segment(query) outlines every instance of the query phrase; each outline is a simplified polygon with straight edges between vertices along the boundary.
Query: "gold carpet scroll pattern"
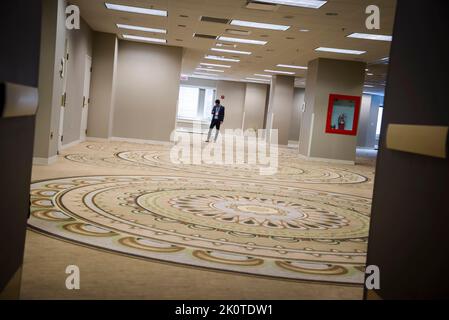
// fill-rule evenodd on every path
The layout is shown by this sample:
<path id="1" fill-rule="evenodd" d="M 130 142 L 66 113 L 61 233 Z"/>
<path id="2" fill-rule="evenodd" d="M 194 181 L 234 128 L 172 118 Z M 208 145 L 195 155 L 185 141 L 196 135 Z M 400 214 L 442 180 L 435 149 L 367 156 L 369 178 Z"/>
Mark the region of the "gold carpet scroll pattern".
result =
<path id="1" fill-rule="evenodd" d="M 252 181 L 245 182 L 216 178 L 204 178 L 165 176 L 89 176 L 85 177 L 55 179 L 33 183 L 31 187 L 32 213 L 29 223 L 32 228 L 44 233 L 81 244 L 145 259 L 157 260 L 186 265 L 248 274 L 292 279 L 340 283 L 359 284 L 363 282 L 369 220 L 371 201 L 366 198 L 296 187 L 267 185 Z"/>
<path id="2" fill-rule="evenodd" d="M 166 146 L 148 146 L 148 150 L 138 150 L 120 151 L 120 147 L 109 147 L 98 145 L 87 145 L 87 149 L 102 152 L 101 154 L 95 153 L 77 153 L 64 155 L 67 160 L 84 164 L 121 169 L 154 171 L 155 169 L 165 171 L 176 171 L 196 174 L 257 180 L 268 182 L 294 184 L 298 183 L 309 184 L 372 184 L 373 176 L 371 168 L 367 171 L 365 167 L 359 167 L 364 173 L 356 172 L 355 168 L 347 168 L 343 166 L 331 166 L 320 163 L 313 163 L 300 159 L 294 150 L 284 150 L 280 151 L 278 172 L 274 175 L 261 176 L 258 166 L 246 164 L 218 166 L 204 163 L 200 165 L 190 164 L 175 164 L 170 161 L 170 148 Z"/>

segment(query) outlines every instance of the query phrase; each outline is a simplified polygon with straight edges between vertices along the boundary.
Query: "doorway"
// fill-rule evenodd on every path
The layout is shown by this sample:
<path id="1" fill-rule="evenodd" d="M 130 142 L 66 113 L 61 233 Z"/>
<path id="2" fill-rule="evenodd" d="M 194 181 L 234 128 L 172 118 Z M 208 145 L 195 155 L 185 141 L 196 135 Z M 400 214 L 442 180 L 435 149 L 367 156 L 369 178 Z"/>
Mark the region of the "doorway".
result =
<path id="1" fill-rule="evenodd" d="M 90 99 L 90 87 L 91 75 L 92 59 L 89 55 L 85 55 L 85 67 L 83 87 L 83 92 L 82 113 L 81 117 L 80 136 L 80 140 L 85 142 L 87 136 L 88 116 L 88 111 Z"/>
<path id="2" fill-rule="evenodd" d="M 67 86 L 68 70 L 69 48 L 69 43 L 68 39 L 65 39 L 65 50 L 63 58 L 61 60 L 61 67 L 60 76 L 63 80 L 62 93 L 61 100 L 60 115 L 58 133 L 58 150 L 57 148 L 58 155 L 62 151 L 63 145 L 64 135 L 63 137 L 64 131 L 64 119 L 65 109 L 67 98 Z"/>

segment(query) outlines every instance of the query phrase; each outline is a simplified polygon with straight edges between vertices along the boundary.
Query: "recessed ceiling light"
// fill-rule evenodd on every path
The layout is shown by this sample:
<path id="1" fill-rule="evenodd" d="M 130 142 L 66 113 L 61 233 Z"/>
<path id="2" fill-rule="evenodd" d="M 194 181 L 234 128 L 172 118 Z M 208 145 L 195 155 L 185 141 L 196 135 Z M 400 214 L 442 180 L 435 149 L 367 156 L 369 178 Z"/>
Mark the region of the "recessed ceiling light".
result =
<path id="1" fill-rule="evenodd" d="M 212 69 L 202 68 L 200 67 L 195 69 L 198 70 L 212 72 L 217 72 L 222 73 L 225 71 L 223 70 Z"/>
<path id="2" fill-rule="evenodd" d="M 270 82 L 270 80 L 265 79 L 261 79 L 249 77 L 245 78 L 248 80 L 263 82 Z"/>
<path id="3" fill-rule="evenodd" d="M 315 50 L 315 51 L 328 52 L 345 54 L 360 55 L 366 53 L 366 51 L 350 50 L 346 49 L 332 48 L 324 47 L 320 47 L 316 49 Z"/>
<path id="4" fill-rule="evenodd" d="M 264 77 L 272 78 L 272 75 L 260 74 L 254 74 L 255 76 Z"/>
<path id="5" fill-rule="evenodd" d="M 167 32 L 168 31 L 164 29 L 150 28 L 145 27 L 137 26 L 122 24 L 116 24 L 117 28 L 126 29 L 132 30 L 149 32 L 166 34 Z"/>
<path id="6" fill-rule="evenodd" d="M 364 85 L 364 87 L 370 88 L 374 88 L 376 86 L 370 85 Z"/>
<path id="7" fill-rule="evenodd" d="M 159 10 L 146 8 L 130 6 L 114 4 L 109 3 L 105 3 L 106 8 L 113 10 L 122 11 L 133 13 L 137 13 L 150 15 L 154 15 L 158 16 L 167 17 L 168 13 L 164 10 Z"/>
<path id="8" fill-rule="evenodd" d="M 231 68 L 231 66 L 227 65 L 218 64 L 204 63 L 200 63 L 200 65 L 214 67 L 220 67 L 227 68 Z"/>
<path id="9" fill-rule="evenodd" d="M 303 32 L 308 32 L 311 30 L 307 29 L 301 29 L 298 31 Z"/>
<path id="10" fill-rule="evenodd" d="M 123 37 L 125 39 L 130 40 L 134 40 L 148 42 L 165 43 L 167 43 L 167 40 L 163 39 L 146 37 L 124 34 Z"/>
<path id="11" fill-rule="evenodd" d="M 231 53 L 238 54 L 251 55 L 252 53 L 253 52 L 242 51 L 227 49 L 215 48 L 211 48 L 212 51 L 220 52 Z"/>
<path id="12" fill-rule="evenodd" d="M 270 70 L 268 69 L 263 71 L 273 73 L 280 74 L 293 75 L 296 73 L 294 72 L 281 71 L 277 70 Z"/>
<path id="13" fill-rule="evenodd" d="M 307 70 L 308 68 L 309 67 L 300 66 L 292 65 L 278 64 L 277 67 L 287 68 L 300 69 Z"/>
<path id="14" fill-rule="evenodd" d="M 238 59 L 234 59 L 217 56 L 211 55 L 207 55 L 206 54 L 205 59 L 221 61 L 234 62 L 240 62 L 240 60 Z"/>
<path id="15" fill-rule="evenodd" d="M 216 43 L 216 46 L 219 47 L 226 47 L 235 48 L 238 46 L 235 44 L 228 44 L 220 43 Z"/>
<path id="16" fill-rule="evenodd" d="M 218 39 L 218 40 L 228 42 L 232 42 L 248 44 L 260 45 L 264 45 L 267 44 L 267 41 L 255 40 L 250 39 L 246 39 L 230 37 L 220 36 Z"/>
<path id="17" fill-rule="evenodd" d="M 322 7 L 323 5 L 327 3 L 327 1 L 321 0 L 258 0 L 259 2 L 277 4 L 290 6 L 294 6 L 308 8 L 318 9 Z"/>
<path id="18" fill-rule="evenodd" d="M 373 76 L 375 74 L 371 73 L 367 73 L 368 76 Z"/>
<path id="19" fill-rule="evenodd" d="M 368 40 L 387 41 L 392 41 L 392 36 L 386 35 L 369 34 L 363 33 L 353 33 L 347 36 L 349 38 L 364 39 Z"/>
<path id="20" fill-rule="evenodd" d="M 216 74 L 212 74 L 200 72 L 195 72 L 193 73 L 197 75 L 212 76 L 219 76 Z"/>
<path id="21" fill-rule="evenodd" d="M 264 23 L 253 22 L 240 20 L 232 20 L 230 24 L 233 25 L 247 27 L 257 28 L 262 29 L 276 30 L 285 31 L 287 30 L 291 27 L 289 26 L 272 24 Z"/>

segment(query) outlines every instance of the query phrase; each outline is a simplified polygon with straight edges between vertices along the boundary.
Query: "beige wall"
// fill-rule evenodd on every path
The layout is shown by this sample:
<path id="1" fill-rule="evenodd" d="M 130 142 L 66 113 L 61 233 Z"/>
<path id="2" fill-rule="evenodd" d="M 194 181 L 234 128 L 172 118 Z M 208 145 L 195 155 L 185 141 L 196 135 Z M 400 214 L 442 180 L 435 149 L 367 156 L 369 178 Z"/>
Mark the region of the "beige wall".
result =
<path id="1" fill-rule="evenodd" d="M 313 61 L 309 65 L 307 86 L 306 89 L 306 111 L 303 115 L 300 142 L 300 153 L 313 158 L 321 158 L 348 161 L 355 161 L 357 137 L 353 136 L 325 133 L 329 97 L 330 93 L 355 96 L 360 96 L 362 95 L 366 64 L 361 62 L 326 59 L 321 58 Z M 303 135 L 304 130 L 310 131 Z"/>
<path id="2" fill-rule="evenodd" d="M 90 96 L 90 101 L 88 119 L 88 136 L 93 137 L 106 139 L 111 137 L 112 133 L 112 125 L 114 105 L 115 80 L 117 56 L 117 39 L 115 35 L 106 33 L 94 32 L 93 37 L 93 47 L 92 70 Z"/>
<path id="3" fill-rule="evenodd" d="M 291 119 L 289 133 L 289 141 L 297 142 L 299 141 L 300 129 L 300 125 L 302 113 L 300 109 L 304 101 L 305 95 L 305 89 L 301 88 L 295 88 L 294 93 L 294 98 L 292 111 L 291 115 Z"/>
<path id="4" fill-rule="evenodd" d="M 263 129 L 264 125 L 264 119 L 268 86 L 264 84 L 247 83 L 246 88 L 245 100 L 244 105 L 244 113 L 245 117 L 244 122 L 244 130 L 249 129 Z"/>
<path id="5" fill-rule="evenodd" d="M 375 95 L 364 95 L 362 101 L 362 105 L 360 118 L 359 123 L 359 132 L 357 140 L 357 146 L 365 148 L 374 148 L 376 144 L 376 130 L 377 126 L 378 118 L 379 107 L 383 104 L 383 97 Z"/>
<path id="6" fill-rule="evenodd" d="M 119 41 L 118 50 L 117 72 L 113 126 L 113 137 L 149 140 L 170 141 L 170 135 L 175 128 L 180 79 L 182 55 L 182 49 L 178 47 L 163 46 L 125 41 Z"/>
<path id="7" fill-rule="evenodd" d="M 59 73 L 60 67 L 60 62 L 64 55 L 66 31 L 65 24 L 65 8 L 66 2 L 62 0 L 42 0 L 42 24 L 39 81 L 38 89 L 39 91 L 39 106 L 36 118 L 34 149 L 34 157 L 47 159 L 56 156 L 58 147 L 58 138 L 61 98 L 63 87 L 63 81 L 60 77 Z"/>
<path id="8" fill-rule="evenodd" d="M 364 147 L 367 141 L 367 137 L 369 129 L 370 123 L 369 125 L 370 119 L 370 112 L 372 101 L 372 97 L 369 95 L 363 95 L 362 97 L 362 101 L 359 122 L 359 126 L 357 138 L 357 146 L 359 146 Z"/>
<path id="9" fill-rule="evenodd" d="M 189 77 L 189 78 L 186 82 L 185 80 L 180 82 L 181 85 L 194 86 L 201 87 L 205 87 L 216 88 L 217 86 L 218 81 L 216 80 L 212 80 L 199 78 L 195 78 Z"/>
<path id="10" fill-rule="evenodd" d="M 66 106 L 64 109 L 63 135 L 64 135 L 63 145 L 65 145 L 80 139 L 81 122 L 83 107 L 83 95 L 86 67 L 85 69 L 86 59 L 86 55 L 92 58 L 92 32 L 89 26 L 81 19 L 80 30 L 67 30 L 67 37 L 69 45 L 69 55 L 67 75 L 67 88 L 66 86 L 67 98 Z"/>
<path id="11" fill-rule="evenodd" d="M 268 110 L 266 129 L 278 129 L 278 143 L 281 145 L 288 145 L 290 124 L 291 120 L 291 114 L 293 106 L 294 90 L 294 84 L 295 78 L 290 76 L 282 76 L 278 75 L 273 77 L 270 92 L 270 100 Z M 273 115 L 275 119 L 272 119 Z"/>
<path id="12" fill-rule="evenodd" d="M 312 131 L 312 127 L 314 120 L 314 110 L 313 112 L 315 101 L 315 91 L 317 86 L 318 68 L 318 59 L 311 61 L 308 65 L 307 78 L 307 82 L 305 92 L 305 111 L 301 114 L 300 128 L 299 153 L 306 156 L 309 156 L 310 152 L 309 148 Z"/>
<path id="13" fill-rule="evenodd" d="M 222 81 L 218 81 L 217 86 L 217 98 L 220 99 L 223 94 L 226 98 L 222 102 L 226 109 L 225 116 L 225 120 L 223 124 L 223 129 L 242 129 L 243 114 L 245 99 L 246 84 L 242 82 Z"/>

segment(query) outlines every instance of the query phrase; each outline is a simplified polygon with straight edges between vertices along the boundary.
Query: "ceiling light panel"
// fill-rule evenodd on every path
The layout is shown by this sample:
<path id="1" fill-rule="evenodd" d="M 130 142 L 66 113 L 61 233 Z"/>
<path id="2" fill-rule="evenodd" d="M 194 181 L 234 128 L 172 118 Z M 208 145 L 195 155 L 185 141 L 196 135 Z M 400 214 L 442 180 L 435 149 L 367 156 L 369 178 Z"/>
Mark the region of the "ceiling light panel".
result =
<path id="1" fill-rule="evenodd" d="M 240 60 L 238 59 L 227 58 L 218 56 L 211 55 L 207 55 L 206 54 L 205 59 L 221 61 L 234 62 L 240 62 Z"/>
<path id="2" fill-rule="evenodd" d="M 363 39 L 367 40 L 384 41 L 392 41 L 392 36 L 386 35 L 367 34 L 365 33 L 353 33 L 347 36 L 348 38 Z"/>
<path id="3" fill-rule="evenodd" d="M 216 67 L 231 68 L 231 66 L 227 65 L 218 64 L 206 63 L 200 63 L 200 65 L 207 66 Z"/>
<path id="4" fill-rule="evenodd" d="M 277 67 L 287 68 L 298 69 L 307 70 L 308 68 L 308 67 L 293 65 L 278 64 Z"/>
<path id="5" fill-rule="evenodd" d="M 321 47 L 318 48 L 314 51 L 325 52 L 338 53 L 343 54 L 360 55 L 366 53 L 366 51 L 352 50 L 335 48 Z"/>
<path id="6" fill-rule="evenodd" d="M 248 77 L 245 79 L 249 80 L 261 82 L 269 82 L 271 81 L 266 79 L 262 79 L 256 78 Z"/>
<path id="7" fill-rule="evenodd" d="M 106 3 L 105 4 L 106 8 L 111 10 L 122 11 L 126 12 L 143 14 L 159 16 L 163 17 L 167 17 L 168 13 L 164 10 L 159 10 L 140 7 L 129 6 L 116 4 Z"/>
<path id="8" fill-rule="evenodd" d="M 255 76 L 262 77 L 272 78 L 272 75 L 260 74 L 254 74 Z"/>
<path id="9" fill-rule="evenodd" d="M 117 28 L 124 29 L 140 31 L 165 34 L 167 33 L 167 30 L 164 29 L 150 28 L 140 26 L 136 26 L 123 24 L 116 24 Z"/>
<path id="10" fill-rule="evenodd" d="M 131 40 L 141 41 L 148 42 L 163 43 L 167 43 L 167 40 L 163 39 L 147 37 L 138 36 L 125 34 L 123 36 L 124 39 Z"/>
<path id="11" fill-rule="evenodd" d="M 263 70 L 266 72 L 280 74 L 290 75 L 294 75 L 296 73 L 294 72 L 290 72 L 277 70 L 273 70 L 267 69 L 268 70 Z"/>
<path id="12" fill-rule="evenodd" d="M 204 71 L 213 72 L 217 72 L 221 73 L 225 72 L 223 70 L 211 69 L 204 68 L 198 67 L 200 68 L 196 68 L 196 70 Z"/>
<path id="13" fill-rule="evenodd" d="M 195 75 L 211 76 L 219 76 L 216 74 L 211 74 L 200 72 L 194 72 Z"/>
<path id="14" fill-rule="evenodd" d="M 221 52 L 236 54 L 250 55 L 253 53 L 251 52 L 245 51 L 233 50 L 229 49 L 215 48 L 211 48 L 212 51 Z"/>
<path id="15" fill-rule="evenodd" d="M 218 39 L 218 40 L 227 42 L 231 42 L 247 44 L 262 45 L 268 44 L 267 43 L 267 41 L 255 40 L 250 39 L 246 39 L 230 37 L 220 36 Z"/>
<path id="16" fill-rule="evenodd" d="M 285 31 L 289 29 L 291 27 L 289 26 L 272 24 L 264 23 L 253 22 L 240 20 L 232 20 L 230 24 L 232 25 L 239 26 L 255 28 L 273 30 Z"/>
<path id="17" fill-rule="evenodd" d="M 258 0 L 258 2 L 275 4 L 282 5 L 300 7 L 318 9 L 322 7 L 323 5 L 327 3 L 327 1 L 321 0 Z"/>

